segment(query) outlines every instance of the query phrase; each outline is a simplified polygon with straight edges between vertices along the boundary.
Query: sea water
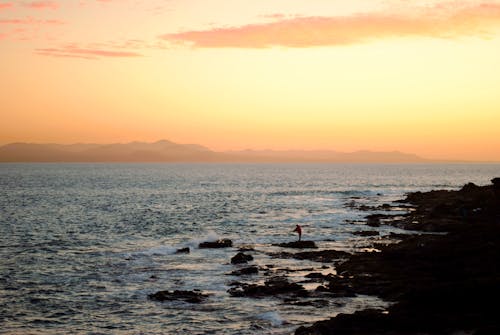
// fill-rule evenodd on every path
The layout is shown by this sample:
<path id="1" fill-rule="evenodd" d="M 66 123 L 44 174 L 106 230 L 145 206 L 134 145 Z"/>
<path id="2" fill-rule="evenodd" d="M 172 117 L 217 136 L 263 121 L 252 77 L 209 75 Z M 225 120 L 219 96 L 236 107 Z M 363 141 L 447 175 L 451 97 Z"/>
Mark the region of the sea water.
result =
<path id="1" fill-rule="evenodd" d="M 282 249 L 271 245 L 297 239 L 292 231 L 297 223 L 303 227 L 303 238 L 314 241 L 323 249 L 336 249 L 350 252 L 369 251 L 371 246 L 367 238 L 354 235 L 356 231 L 378 229 L 381 238 L 399 230 L 386 226 L 371 228 L 362 223 L 368 213 L 348 204 L 375 206 L 401 199 L 406 192 L 457 188 L 468 182 L 487 185 L 492 177 L 500 177 L 500 165 L 496 164 L 232 164 L 0 164 L 0 333 L 55 334 L 290 334 L 298 327 L 342 313 L 350 313 L 363 308 L 386 308 L 388 303 L 374 297 L 329 298 L 323 308 L 287 304 L 282 297 L 252 298 L 230 296 L 227 291 L 231 282 L 262 283 L 266 278 L 262 271 L 258 275 L 238 277 L 227 274 L 242 266 L 231 265 L 230 259 L 241 245 L 255 248 L 253 264 L 270 269 L 292 281 L 303 282 L 311 268 L 320 269 L 326 274 L 336 272 L 332 263 L 324 267 L 316 262 L 274 258 L 271 254 Z M 181 301 L 159 302 L 149 300 L 147 295 L 162 290 L 189 290 L 198 289 L 210 295 L 205 302 L 196 305 Z M 219 238 L 232 238 L 235 247 L 224 249 L 197 249 L 198 243 Z M 175 254 L 176 249 L 190 246 L 190 254 Z M 304 284 L 307 289 L 314 289 L 313 284 Z"/>

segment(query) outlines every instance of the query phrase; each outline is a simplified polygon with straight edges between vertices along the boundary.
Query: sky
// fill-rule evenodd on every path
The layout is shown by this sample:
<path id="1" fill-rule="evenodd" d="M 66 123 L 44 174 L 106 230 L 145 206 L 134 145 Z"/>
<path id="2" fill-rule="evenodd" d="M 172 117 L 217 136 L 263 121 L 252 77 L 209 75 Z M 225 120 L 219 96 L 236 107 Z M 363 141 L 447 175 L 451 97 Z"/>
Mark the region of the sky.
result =
<path id="1" fill-rule="evenodd" d="M 390 151 L 395 150 L 417 154 L 426 158 L 500 161 L 500 1 L 366 0 L 86 0 L 20 1 L 0 0 L 0 145 L 15 142 L 48 143 L 120 143 L 166 139 L 180 143 L 198 143 L 217 151 L 249 149 L 354 151 L 359 150 Z"/>

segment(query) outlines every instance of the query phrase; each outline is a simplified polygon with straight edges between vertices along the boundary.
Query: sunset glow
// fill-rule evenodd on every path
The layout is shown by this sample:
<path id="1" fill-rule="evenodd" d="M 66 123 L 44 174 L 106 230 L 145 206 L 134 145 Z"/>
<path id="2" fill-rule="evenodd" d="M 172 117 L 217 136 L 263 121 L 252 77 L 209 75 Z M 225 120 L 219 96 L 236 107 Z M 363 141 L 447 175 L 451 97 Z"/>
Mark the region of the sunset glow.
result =
<path id="1" fill-rule="evenodd" d="M 166 139 L 181 143 L 199 143 L 214 150 L 267 149 L 309 149 L 347 151 L 368 150 L 410 152 L 427 158 L 500 161 L 500 1 L 426 1 L 254 0 L 154 0 L 148 1 L 128 0 L 0 1 L 0 145 L 15 142 L 56 143 L 109 143 Z"/>

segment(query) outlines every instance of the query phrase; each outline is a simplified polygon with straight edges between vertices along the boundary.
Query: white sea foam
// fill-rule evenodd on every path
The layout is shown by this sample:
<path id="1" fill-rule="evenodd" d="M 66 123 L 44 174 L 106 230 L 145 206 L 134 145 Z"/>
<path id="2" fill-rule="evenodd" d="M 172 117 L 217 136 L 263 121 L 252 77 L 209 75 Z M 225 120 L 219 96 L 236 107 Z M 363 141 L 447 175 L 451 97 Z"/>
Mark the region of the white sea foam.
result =
<path id="1" fill-rule="evenodd" d="M 261 314 L 257 315 L 257 318 L 270 322 L 273 327 L 277 327 L 282 325 L 286 322 L 285 321 L 280 315 L 278 312 L 268 312 Z"/>
<path id="2" fill-rule="evenodd" d="M 202 234 L 198 237 L 192 239 L 187 242 L 187 245 L 193 248 L 198 248 L 198 245 L 203 242 L 212 241 L 216 241 L 222 238 L 222 237 L 215 232 L 210 230 Z"/>

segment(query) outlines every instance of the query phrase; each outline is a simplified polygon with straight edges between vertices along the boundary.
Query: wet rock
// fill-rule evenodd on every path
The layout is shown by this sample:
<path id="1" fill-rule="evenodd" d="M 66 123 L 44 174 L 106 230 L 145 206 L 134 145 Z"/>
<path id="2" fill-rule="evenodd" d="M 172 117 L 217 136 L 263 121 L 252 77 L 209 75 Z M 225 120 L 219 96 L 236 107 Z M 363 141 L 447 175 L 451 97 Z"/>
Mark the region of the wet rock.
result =
<path id="1" fill-rule="evenodd" d="M 357 284 L 352 282 L 356 280 L 352 278 L 348 278 L 340 276 L 336 276 L 332 274 L 324 277 L 325 280 L 329 281 L 326 286 L 317 287 L 317 291 L 322 292 L 327 292 L 331 293 L 335 297 L 356 297 L 356 289 L 352 286 Z M 372 295 L 376 295 L 376 293 L 372 293 Z"/>
<path id="2" fill-rule="evenodd" d="M 276 269 L 276 272 L 284 272 L 288 273 L 299 272 L 312 271 L 315 269 L 311 268 L 293 268 L 295 269 L 287 268 L 280 268 Z"/>
<path id="3" fill-rule="evenodd" d="M 367 225 L 371 227 L 379 227 L 381 223 L 381 219 L 391 218 L 391 216 L 390 215 L 382 214 L 373 214 L 366 216 L 367 221 Z"/>
<path id="4" fill-rule="evenodd" d="M 232 247 L 232 241 L 229 239 L 220 239 L 216 241 L 211 241 L 203 242 L 199 244 L 199 248 L 221 248 Z"/>
<path id="5" fill-rule="evenodd" d="M 324 287 L 326 286 L 321 285 L 317 287 L 315 291 L 318 292 L 329 292 L 328 288 Z"/>
<path id="6" fill-rule="evenodd" d="M 302 285 L 295 283 L 289 282 L 286 278 L 282 277 L 273 277 L 265 282 L 264 285 L 252 284 L 243 284 L 239 287 L 232 288 L 227 291 L 231 296 L 240 297 L 257 297 L 270 296 L 282 294 L 293 294 L 301 296 L 306 296 L 307 292 Z"/>
<path id="7" fill-rule="evenodd" d="M 292 258 L 302 260 L 310 260 L 320 262 L 330 262 L 337 261 L 341 259 L 347 259 L 351 254 L 343 251 L 333 250 L 322 250 L 320 251 L 314 251 L 291 253 L 287 252 L 283 252 L 270 254 L 270 256 L 277 258 Z"/>
<path id="8" fill-rule="evenodd" d="M 381 313 L 381 311 L 373 310 L 356 311 L 354 314 L 340 314 L 336 317 L 329 320 L 317 322 L 312 327 L 307 327 L 301 326 L 295 331 L 295 335 L 314 335 L 331 334 L 354 335 L 371 335 L 375 334 L 379 335 L 400 334 L 418 334 L 403 332 L 402 330 L 394 332 L 384 332 L 383 330 L 387 325 L 387 315 Z"/>
<path id="9" fill-rule="evenodd" d="M 190 291 L 186 291 L 176 290 L 172 292 L 170 291 L 159 291 L 153 294 L 148 295 L 149 299 L 162 302 L 165 301 L 181 300 L 190 303 L 200 303 L 204 301 L 208 296 L 207 294 L 204 294 L 196 290 Z"/>
<path id="10" fill-rule="evenodd" d="M 190 248 L 188 247 L 183 248 L 177 249 L 175 253 L 177 254 L 186 253 L 190 253 Z"/>
<path id="11" fill-rule="evenodd" d="M 296 241 L 283 243 L 277 244 L 273 244 L 273 246 L 276 246 L 288 248 L 318 248 L 314 242 L 315 241 L 309 241 L 306 240 L 302 241 Z"/>
<path id="12" fill-rule="evenodd" d="M 493 191 L 497 200 L 500 200 L 500 178 L 493 178 L 491 181 L 493 185 Z"/>
<path id="13" fill-rule="evenodd" d="M 331 274 L 325 275 L 321 273 L 317 272 L 313 272 L 306 275 L 305 278 L 318 279 L 324 280 L 327 279 L 331 278 L 333 275 Z"/>
<path id="14" fill-rule="evenodd" d="M 238 270 L 236 270 L 230 273 L 230 275 L 238 276 L 245 275 L 258 274 L 259 271 L 257 266 L 250 266 L 252 267 L 248 267 Z"/>
<path id="15" fill-rule="evenodd" d="M 460 190 L 460 192 L 473 192 L 477 191 L 480 187 L 475 184 L 470 182 L 470 183 L 465 184 Z"/>
<path id="16" fill-rule="evenodd" d="M 371 236 L 378 236 L 379 234 L 379 232 L 375 231 L 357 231 L 352 233 L 354 234 L 354 235 L 366 237 Z"/>
<path id="17" fill-rule="evenodd" d="M 344 207 L 349 208 L 356 208 L 357 204 L 354 200 L 352 200 L 346 203 L 344 203 Z"/>
<path id="18" fill-rule="evenodd" d="M 253 256 L 244 254 L 243 252 L 240 252 L 231 258 L 231 263 L 234 264 L 239 264 L 246 263 L 249 261 L 253 260 Z"/>

